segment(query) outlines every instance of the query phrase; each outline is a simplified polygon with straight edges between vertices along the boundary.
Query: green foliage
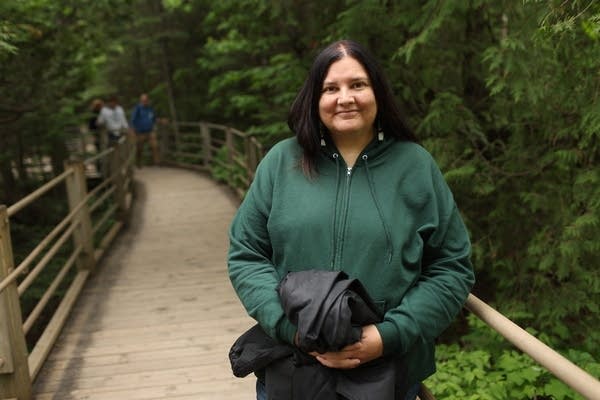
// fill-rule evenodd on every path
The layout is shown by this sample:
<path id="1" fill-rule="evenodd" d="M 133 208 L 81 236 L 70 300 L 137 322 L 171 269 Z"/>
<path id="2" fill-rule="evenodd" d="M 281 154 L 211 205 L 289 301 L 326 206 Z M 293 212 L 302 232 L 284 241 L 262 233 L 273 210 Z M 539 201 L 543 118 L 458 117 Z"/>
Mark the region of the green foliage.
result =
<path id="1" fill-rule="evenodd" d="M 225 167 L 224 165 L 227 165 L 228 155 L 228 151 L 227 147 L 223 147 L 219 149 L 215 156 L 215 161 L 212 166 L 211 171 L 212 177 L 218 181 L 226 183 L 232 182 L 233 176 L 230 169 Z"/>
<path id="2" fill-rule="evenodd" d="M 449 345 L 438 345 L 436 351 L 437 366 L 438 372 L 426 380 L 425 384 L 430 387 L 436 397 L 450 400 L 457 399 L 487 400 L 522 399 L 540 399 L 573 400 L 583 398 L 527 356 L 506 346 L 496 334 L 493 339 L 487 343 L 487 347 L 466 351 L 455 344 Z M 565 356 L 595 377 L 600 376 L 600 362 L 596 361 L 589 353 L 571 350 Z M 489 328 L 480 326 L 475 329 L 480 331 L 478 335 L 489 334 Z"/>
<path id="3" fill-rule="evenodd" d="M 505 351 L 495 359 L 485 350 L 480 350 L 465 352 L 456 345 L 439 345 L 437 349 L 437 364 L 438 372 L 425 382 L 431 388 L 437 398 L 450 399 L 494 400 L 511 399 L 523 399 L 538 398 L 545 395 L 551 395 L 558 399 L 567 399 L 576 397 L 568 397 L 569 392 L 560 386 L 529 358 L 513 351 Z"/>
<path id="4" fill-rule="evenodd" d="M 6 51 L 0 51 L 0 127 L 3 133 L 0 137 L 0 190 L 0 203 L 12 203 L 28 190 L 22 185 L 35 177 L 30 176 L 25 165 L 28 160 L 49 156 L 55 173 L 62 172 L 62 161 L 68 156 L 65 143 L 72 135 L 73 127 L 83 123 L 81 113 L 88 100 L 82 96 L 95 73 L 97 65 L 93 62 L 105 38 L 106 28 L 91 23 L 99 14 L 112 12 L 109 0 L 95 2 L 85 7 L 79 7 L 76 1 L 57 2 L 40 0 L 1 2 L 0 13 L 5 19 L 0 24 L 0 41 Z"/>
<path id="5" fill-rule="evenodd" d="M 305 10 L 301 7 L 270 6 L 272 2 L 264 1 L 247 2 L 223 1 L 215 5 L 205 19 L 205 27 L 216 33 L 208 37 L 198 64 L 211 77 L 208 90 L 210 98 L 206 112 L 213 114 L 219 120 L 245 130 L 250 129 L 260 134 L 267 143 L 275 141 L 288 133 L 286 129 L 275 131 L 268 127 L 277 122 L 285 121 L 288 108 L 303 80 L 305 72 L 295 51 L 301 44 L 296 42 L 299 38 L 297 30 L 298 22 L 298 13 Z M 282 31 L 280 35 L 271 34 L 275 26 Z"/>
<path id="6" fill-rule="evenodd" d="M 12 44 L 15 40 L 15 35 L 14 28 L 11 24 L 6 21 L 0 21 L 0 57 L 2 57 L 5 53 L 9 53 L 13 54 L 17 52 L 17 47 L 13 44 Z"/>
<path id="7" fill-rule="evenodd" d="M 245 182 L 246 170 L 237 163 L 236 162 L 230 163 L 229 160 L 229 151 L 227 147 L 223 145 L 217 152 L 213 163 L 211 167 L 211 175 L 216 180 L 224 183 L 233 188 L 243 190 L 246 186 Z"/>

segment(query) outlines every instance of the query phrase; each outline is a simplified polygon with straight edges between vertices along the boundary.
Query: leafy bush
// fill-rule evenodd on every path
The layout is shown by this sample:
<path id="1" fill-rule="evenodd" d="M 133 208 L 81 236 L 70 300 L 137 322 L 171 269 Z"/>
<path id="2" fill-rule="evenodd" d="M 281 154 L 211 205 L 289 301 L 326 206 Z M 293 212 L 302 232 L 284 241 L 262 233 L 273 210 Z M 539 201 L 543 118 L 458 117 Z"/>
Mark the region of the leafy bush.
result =
<path id="1" fill-rule="evenodd" d="M 448 400 L 502 400 L 506 399 L 517 400 L 539 399 L 578 400 L 583 398 L 526 355 L 518 351 L 498 334 L 472 315 L 468 318 L 471 332 L 463 337 L 468 346 L 460 347 L 456 344 L 439 344 L 436 348 L 437 372 L 431 377 L 424 382 L 437 398 Z M 593 376 L 600 377 L 600 362 L 589 353 L 570 349 L 563 354 L 571 361 L 585 370 Z M 547 336 L 544 341 L 552 341 Z"/>

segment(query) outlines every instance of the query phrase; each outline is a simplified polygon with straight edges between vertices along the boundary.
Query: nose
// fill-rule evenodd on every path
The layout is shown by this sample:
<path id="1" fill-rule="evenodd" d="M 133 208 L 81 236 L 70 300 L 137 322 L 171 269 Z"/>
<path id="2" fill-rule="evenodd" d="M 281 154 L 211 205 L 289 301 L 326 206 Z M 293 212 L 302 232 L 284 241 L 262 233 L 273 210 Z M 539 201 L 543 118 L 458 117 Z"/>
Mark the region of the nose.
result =
<path id="1" fill-rule="evenodd" d="M 344 88 L 339 91 L 339 96 L 337 100 L 338 104 L 342 105 L 351 104 L 355 102 L 354 96 L 346 89 Z"/>

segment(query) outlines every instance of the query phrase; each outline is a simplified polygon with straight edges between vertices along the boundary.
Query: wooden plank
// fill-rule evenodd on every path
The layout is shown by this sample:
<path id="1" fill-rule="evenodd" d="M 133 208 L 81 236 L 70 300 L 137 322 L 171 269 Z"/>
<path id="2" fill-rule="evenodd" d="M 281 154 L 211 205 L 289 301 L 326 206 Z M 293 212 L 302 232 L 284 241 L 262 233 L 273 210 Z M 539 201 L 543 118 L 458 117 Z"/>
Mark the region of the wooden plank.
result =
<path id="1" fill-rule="evenodd" d="M 30 375 L 34 379 L 41 368 L 43 363 L 50 352 L 59 335 L 61 330 L 67 320 L 70 311 L 89 274 L 89 270 L 81 270 L 74 279 L 49 323 L 41 337 L 37 342 L 28 359 Z"/>
<path id="2" fill-rule="evenodd" d="M 94 252 L 94 258 L 96 262 L 100 260 L 103 256 L 106 250 L 110 244 L 114 239 L 123 226 L 123 222 L 115 222 L 104 236 L 101 241 L 98 247 Z"/>
<path id="3" fill-rule="evenodd" d="M 135 371 L 122 369 L 120 373 L 108 373 L 104 375 L 90 376 L 83 376 L 79 373 L 71 375 L 63 375 L 59 379 L 47 380 L 44 386 L 38 386 L 38 393 L 51 392 L 61 392 L 66 385 L 79 390 L 119 390 L 134 387 L 152 387 L 157 381 L 173 385 L 182 384 L 194 381 L 200 383 L 204 382 L 209 384 L 221 376 L 223 380 L 231 374 L 230 368 L 225 363 L 213 362 L 214 363 L 201 365 L 197 363 L 176 367 L 172 365 L 163 365 L 162 369 Z"/>
<path id="4" fill-rule="evenodd" d="M 229 349 L 237 337 L 255 323 L 246 314 L 231 286 L 226 270 L 227 230 L 238 202 L 225 187 L 216 184 L 206 177 L 189 171 L 149 167 L 136 171 L 136 204 L 129 228 L 121 231 L 110 250 L 99 264 L 72 312 L 69 322 L 40 373 L 34 387 L 37 399 L 206 399 L 225 398 L 234 400 L 255 398 L 255 377 L 243 379 L 232 377 L 228 358 Z"/>
<path id="5" fill-rule="evenodd" d="M 147 346 L 151 344 L 154 350 L 166 348 L 176 348 L 190 346 L 218 346 L 226 352 L 238 335 L 250 327 L 244 323 L 226 328 L 218 328 L 204 327 L 204 329 L 192 329 L 181 332 L 173 336 L 169 335 L 168 330 L 163 329 L 155 333 L 151 332 L 145 333 L 136 340 L 136 336 L 124 338 L 123 334 L 130 333 L 125 330 L 114 331 L 111 336 L 100 337 L 94 333 L 90 334 L 87 338 L 84 334 L 79 337 L 71 335 L 58 345 L 55 357 L 66 354 L 70 355 L 75 354 L 86 356 L 142 351 L 147 350 Z M 136 329 L 130 327 L 129 331 Z M 82 341 L 86 346 L 82 347 Z"/>
<path id="6" fill-rule="evenodd" d="M 151 335 L 155 332 L 160 333 L 163 331 L 174 337 L 181 332 L 185 332 L 191 330 L 198 330 L 198 332 L 202 332 L 209 327 L 220 329 L 224 332 L 241 327 L 247 328 L 255 323 L 249 318 L 243 320 L 238 316 L 234 316 L 227 318 L 216 316 L 216 317 L 204 319 L 200 321 L 194 320 L 183 322 L 178 321 L 161 324 L 150 324 L 143 321 L 139 322 L 132 326 L 118 326 L 115 324 L 108 327 L 99 324 L 91 328 L 86 328 L 85 324 L 80 324 L 77 328 L 71 324 L 63 332 L 66 341 L 71 336 L 77 337 L 83 335 L 90 337 L 94 337 L 118 336 L 134 334 L 142 336 L 147 335 Z M 141 326 L 145 329 L 141 332 L 138 330 Z"/>
<path id="7" fill-rule="evenodd" d="M 152 352 L 142 351 L 123 353 L 100 354 L 83 356 L 78 355 L 63 359 L 49 359 L 45 365 L 43 372 L 38 375 L 44 382 L 59 378 L 66 374 L 70 374 L 74 365 L 78 365 L 78 375 L 82 377 L 87 376 L 102 376 L 130 372 L 139 372 L 165 369 L 165 364 L 172 368 L 177 368 L 185 366 L 212 365 L 219 363 L 227 364 L 228 353 L 221 351 L 221 348 L 207 351 L 205 346 L 187 346 L 175 348 L 156 349 Z"/>
<path id="8" fill-rule="evenodd" d="M 52 393 L 43 393 L 36 396 L 36 400 L 54 400 L 58 398 L 97 400 L 139 400 L 162 399 L 192 399 L 196 400 L 202 399 L 250 400 L 256 397 L 248 392 L 253 389 L 255 381 L 253 377 L 233 381 L 218 379 L 207 381 L 193 382 L 177 384 L 163 383 L 150 386 L 130 387 L 125 389 L 113 390 L 106 388 L 81 389 L 73 388 L 63 388 L 60 392 Z"/>

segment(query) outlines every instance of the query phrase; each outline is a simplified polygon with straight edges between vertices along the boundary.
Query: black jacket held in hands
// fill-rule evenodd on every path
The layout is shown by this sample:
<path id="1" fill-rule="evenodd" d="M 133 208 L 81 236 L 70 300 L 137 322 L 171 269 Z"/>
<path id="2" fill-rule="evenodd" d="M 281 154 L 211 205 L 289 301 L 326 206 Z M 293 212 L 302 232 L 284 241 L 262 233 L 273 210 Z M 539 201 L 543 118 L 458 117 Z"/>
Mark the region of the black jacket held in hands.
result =
<path id="1" fill-rule="evenodd" d="M 268 400 L 327 400 L 332 399 L 365 400 L 369 399 L 386 400 L 403 399 L 407 388 L 404 366 L 400 359 L 388 357 L 375 360 L 354 369 L 346 370 L 326 368 L 307 352 L 315 351 L 322 353 L 329 351 L 338 351 L 344 347 L 360 340 L 363 326 L 381 321 L 382 317 L 367 292 L 358 280 L 348 278 L 344 272 L 309 270 L 287 274 L 277 288 L 285 314 L 298 328 L 298 348 L 277 342 L 270 337 L 257 325 L 238 338 L 232 347 L 229 355 L 234 375 L 242 378 L 252 372 L 265 381 Z"/>

